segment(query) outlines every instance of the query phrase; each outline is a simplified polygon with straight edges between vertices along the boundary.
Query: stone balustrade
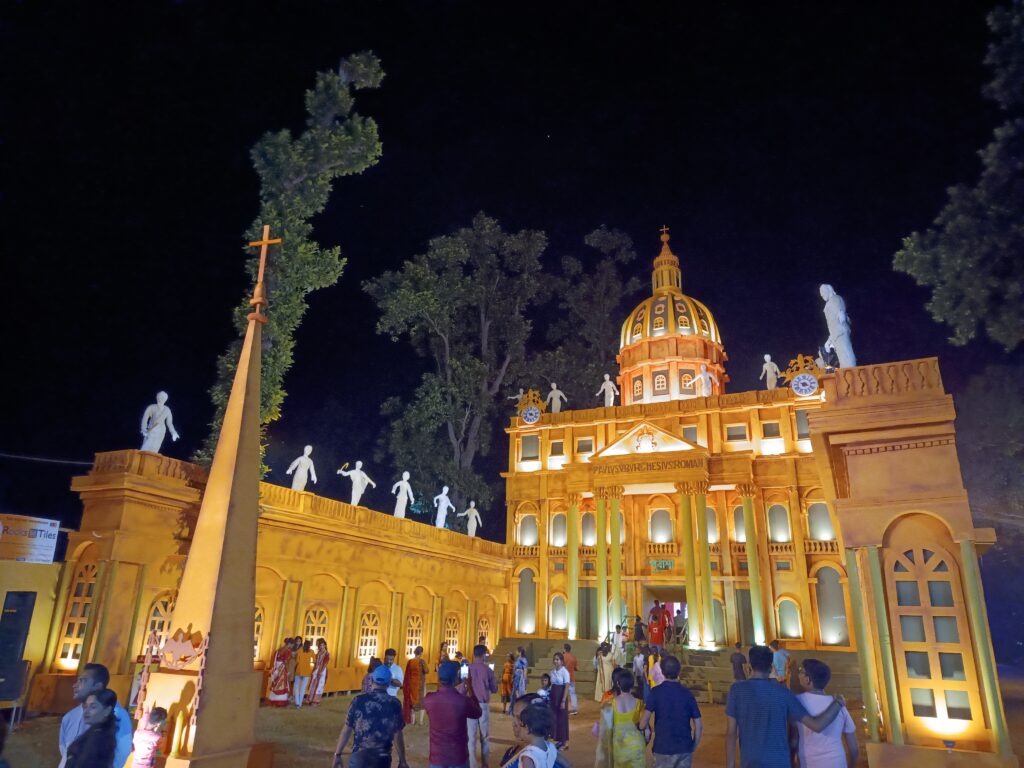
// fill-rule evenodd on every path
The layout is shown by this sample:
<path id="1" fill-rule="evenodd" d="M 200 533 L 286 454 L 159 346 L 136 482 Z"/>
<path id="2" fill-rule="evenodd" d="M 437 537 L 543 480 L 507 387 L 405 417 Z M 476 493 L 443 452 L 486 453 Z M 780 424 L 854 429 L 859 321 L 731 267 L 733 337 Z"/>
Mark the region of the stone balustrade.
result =
<path id="1" fill-rule="evenodd" d="M 837 541 L 833 540 L 815 540 L 807 539 L 804 543 L 804 550 L 806 554 L 839 554 L 839 545 Z"/>
<path id="2" fill-rule="evenodd" d="M 183 481 L 190 485 L 204 487 L 209 473 L 203 468 L 191 463 L 159 454 L 131 449 L 96 453 L 94 463 L 88 475 L 125 474 L 147 476 L 159 476 Z"/>
<path id="3" fill-rule="evenodd" d="M 668 542 L 662 543 L 648 542 L 646 546 L 646 552 L 648 556 L 676 556 L 678 553 L 678 546 L 676 542 Z"/>
<path id="4" fill-rule="evenodd" d="M 793 555 L 795 550 L 793 542 L 769 542 L 769 555 Z"/>
<path id="5" fill-rule="evenodd" d="M 834 373 L 824 378 L 826 395 L 829 400 L 838 404 L 853 398 L 886 396 L 893 397 L 920 397 L 921 393 L 945 394 L 937 358 L 931 357 L 904 361 L 837 369 Z"/>
<path id="6" fill-rule="evenodd" d="M 530 546 L 514 545 L 512 549 L 512 553 L 514 557 L 526 557 L 535 558 L 539 556 L 539 545 Z"/>

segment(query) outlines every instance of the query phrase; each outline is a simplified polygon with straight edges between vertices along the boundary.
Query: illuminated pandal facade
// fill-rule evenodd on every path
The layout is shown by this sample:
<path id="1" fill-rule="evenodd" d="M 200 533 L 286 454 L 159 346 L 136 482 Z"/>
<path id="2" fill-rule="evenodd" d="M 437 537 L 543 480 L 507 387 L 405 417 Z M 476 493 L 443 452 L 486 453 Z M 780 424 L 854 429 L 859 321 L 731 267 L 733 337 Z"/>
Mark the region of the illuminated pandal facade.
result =
<path id="1" fill-rule="evenodd" d="M 725 347 L 710 310 L 681 291 L 681 269 L 663 230 L 661 251 L 653 263 L 652 292 L 623 322 L 618 360 L 622 405 L 542 414 L 523 408 L 509 426 L 509 471 L 505 473 L 508 510 L 507 534 L 513 560 L 509 633 L 526 638 L 600 638 L 628 617 L 647 615 L 656 599 L 685 609 L 690 646 L 712 648 L 780 639 L 791 649 L 856 652 L 863 691 L 867 715 L 871 764 L 941 760 L 943 745 L 948 739 L 998 765 L 1014 764 L 1001 702 L 977 557 L 995 543 L 994 530 L 974 528 L 956 454 L 953 399 L 944 392 L 937 359 L 930 358 L 812 373 L 813 392 L 800 396 L 789 387 L 726 394 Z M 699 378 L 702 363 L 713 376 L 708 396 Z M 813 370 L 815 365 L 803 357 L 800 370 Z"/>

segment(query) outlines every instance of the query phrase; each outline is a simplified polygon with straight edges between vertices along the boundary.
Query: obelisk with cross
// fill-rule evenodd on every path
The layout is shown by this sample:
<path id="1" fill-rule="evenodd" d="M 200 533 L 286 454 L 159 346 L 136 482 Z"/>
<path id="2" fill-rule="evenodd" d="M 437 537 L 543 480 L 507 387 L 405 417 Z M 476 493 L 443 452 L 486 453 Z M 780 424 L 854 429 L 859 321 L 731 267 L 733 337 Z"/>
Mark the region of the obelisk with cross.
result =
<path id="1" fill-rule="evenodd" d="M 248 325 L 170 624 L 172 634 L 161 653 L 160 668 L 148 681 L 145 707 L 166 707 L 172 727 L 181 712 L 184 729 L 177 744 L 168 744 L 167 766 L 202 766 L 206 768 L 241 768 L 271 765 L 272 745 L 255 745 L 255 716 L 259 702 L 262 673 L 253 669 L 252 646 L 255 597 L 255 574 L 261 458 L 260 437 L 261 334 L 266 304 L 264 278 L 268 247 L 282 241 L 270 238 L 269 226 L 264 225 L 262 238 L 249 246 L 260 248 L 260 262 Z"/>

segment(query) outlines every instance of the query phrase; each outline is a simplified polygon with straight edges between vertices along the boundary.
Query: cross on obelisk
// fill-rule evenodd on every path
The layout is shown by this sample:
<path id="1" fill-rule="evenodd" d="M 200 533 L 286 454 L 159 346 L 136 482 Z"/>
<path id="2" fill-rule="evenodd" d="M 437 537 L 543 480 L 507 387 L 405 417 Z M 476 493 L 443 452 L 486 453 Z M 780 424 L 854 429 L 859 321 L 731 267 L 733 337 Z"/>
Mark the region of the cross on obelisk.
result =
<path id="1" fill-rule="evenodd" d="M 661 234 L 666 235 L 667 235 L 669 231 L 669 227 L 667 225 L 663 225 L 660 229 Z"/>
<path id="2" fill-rule="evenodd" d="M 266 306 L 264 283 L 264 276 L 268 249 L 269 245 L 282 243 L 282 238 L 270 239 L 270 226 L 265 224 L 262 233 L 262 239 L 249 243 L 249 247 L 261 247 L 257 280 L 253 297 L 250 302 L 255 308 L 256 318 L 261 322 L 266 322 L 260 311 L 262 306 Z"/>

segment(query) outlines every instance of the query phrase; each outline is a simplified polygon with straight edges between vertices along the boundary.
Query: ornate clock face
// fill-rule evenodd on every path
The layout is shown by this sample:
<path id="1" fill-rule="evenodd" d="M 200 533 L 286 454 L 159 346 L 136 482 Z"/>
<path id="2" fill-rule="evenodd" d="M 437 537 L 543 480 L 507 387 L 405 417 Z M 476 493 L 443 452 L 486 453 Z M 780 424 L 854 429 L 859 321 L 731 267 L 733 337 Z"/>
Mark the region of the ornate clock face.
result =
<path id="1" fill-rule="evenodd" d="M 534 406 L 529 406 L 522 411 L 521 418 L 527 424 L 534 424 L 539 420 L 541 413 L 538 407 Z"/>
<path id="2" fill-rule="evenodd" d="M 799 374 L 792 379 L 790 386 L 793 392 L 800 396 L 806 396 L 814 394 L 818 388 L 818 382 L 816 377 L 812 374 L 804 372 Z"/>

